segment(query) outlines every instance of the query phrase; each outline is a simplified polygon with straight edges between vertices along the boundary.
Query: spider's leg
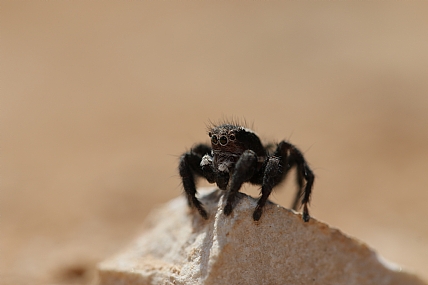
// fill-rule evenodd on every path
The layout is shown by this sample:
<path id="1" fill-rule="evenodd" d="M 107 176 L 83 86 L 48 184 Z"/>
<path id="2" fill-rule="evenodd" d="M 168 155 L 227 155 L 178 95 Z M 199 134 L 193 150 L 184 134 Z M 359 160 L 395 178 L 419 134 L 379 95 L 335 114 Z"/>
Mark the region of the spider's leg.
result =
<path id="1" fill-rule="evenodd" d="M 303 169 L 301 165 L 297 165 L 296 178 L 296 182 L 298 186 L 297 191 L 295 195 L 295 197 L 293 201 L 292 208 L 293 210 L 297 210 L 299 207 L 300 203 L 300 199 L 301 199 L 303 194 L 304 180 L 303 173 Z"/>
<path id="2" fill-rule="evenodd" d="M 234 171 L 230 182 L 226 205 L 223 211 L 225 215 L 230 215 L 233 210 L 235 202 L 236 196 L 241 187 L 243 183 L 249 181 L 256 171 L 257 169 L 257 165 L 258 161 L 257 156 L 254 151 L 250 150 L 245 150 L 242 154 L 236 163 Z"/>
<path id="3" fill-rule="evenodd" d="M 268 159 L 264 169 L 263 176 L 262 184 L 261 193 L 262 194 L 257 203 L 257 206 L 253 214 L 253 218 L 256 222 L 260 219 L 265 205 L 273 189 L 276 185 L 282 181 L 286 174 L 279 158 L 271 155 Z"/>
<path id="4" fill-rule="evenodd" d="M 302 216 L 304 221 L 308 222 L 310 218 L 308 207 L 312 190 L 313 183 L 315 178 L 313 173 L 307 164 L 304 158 L 302 153 L 295 146 L 285 141 L 279 142 L 279 144 L 277 149 L 275 153 L 277 155 L 281 155 L 286 164 L 291 166 L 296 165 L 297 167 L 297 176 L 299 188 L 295 200 L 293 204 L 293 209 L 297 209 L 298 201 L 302 196 L 301 204 L 303 205 L 303 211 Z M 302 176 L 306 183 L 303 187 L 303 183 L 300 183 Z"/>
<path id="5" fill-rule="evenodd" d="M 314 180 L 314 175 L 310 168 L 307 165 L 304 161 L 303 174 L 304 177 L 307 182 L 306 183 L 304 192 L 302 200 L 303 210 L 303 219 L 306 223 L 307 222 L 309 221 L 310 217 L 308 209 L 308 205 L 310 201 L 310 197 Z"/>
<path id="6" fill-rule="evenodd" d="M 208 219 L 208 216 L 202 204 L 196 197 L 196 193 L 195 176 L 204 176 L 203 170 L 200 165 L 201 164 L 202 156 L 210 152 L 211 148 L 203 144 L 201 144 L 196 146 L 188 152 L 187 152 L 180 157 L 179 168 L 179 173 L 181 177 L 183 186 L 187 197 L 188 203 L 190 207 L 195 207 L 204 219 Z"/>

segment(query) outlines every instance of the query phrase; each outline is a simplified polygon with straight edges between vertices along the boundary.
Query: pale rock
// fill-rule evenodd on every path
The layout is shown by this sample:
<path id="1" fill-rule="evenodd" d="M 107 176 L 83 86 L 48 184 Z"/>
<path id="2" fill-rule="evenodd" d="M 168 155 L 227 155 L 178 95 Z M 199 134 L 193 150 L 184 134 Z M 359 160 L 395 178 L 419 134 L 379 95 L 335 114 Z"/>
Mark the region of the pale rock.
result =
<path id="1" fill-rule="evenodd" d="M 146 222 L 144 232 L 131 246 L 116 256 L 99 264 L 99 285 L 180 284 L 279 284 L 283 285 L 316 284 L 336 284 L 351 285 L 356 284 L 377 285 L 390 284 L 417 285 L 427 284 L 415 276 L 401 271 L 400 267 L 386 262 L 366 245 L 313 218 L 307 223 L 302 222 L 301 215 L 272 203 L 267 204 L 259 222 L 253 222 L 252 213 L 256 205 L 256 200 L 244 194 L 239 194 L 240 199 L 231 215 L 226 217 L 222 211 L 225 201 L 222 190 L 199 189 L 200 199 L 210 215 L 208 220 L 203 220 L 196 210 L 190 210 L 184 197 L 176 198 L 151 214 Z"/>

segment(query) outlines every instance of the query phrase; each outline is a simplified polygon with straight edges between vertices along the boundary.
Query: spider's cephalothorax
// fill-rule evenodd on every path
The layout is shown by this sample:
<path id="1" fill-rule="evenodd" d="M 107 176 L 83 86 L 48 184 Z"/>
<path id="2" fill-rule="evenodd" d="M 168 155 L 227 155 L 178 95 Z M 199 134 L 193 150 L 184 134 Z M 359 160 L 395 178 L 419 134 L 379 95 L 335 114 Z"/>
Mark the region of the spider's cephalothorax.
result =
<path id="1" fill-rule="evenodd" d="M 210 127 L 208 133 L 211 139 L 211 146 L 203 144 L 198 144 L 189 151 L 182 155 L 180 159 L 179 170 L 185 192 L 188 200 L 189 206 L 194 207 L 198 210 L 201 216 L 207 219 L 208 215 L 200 201 L 196 197 L 195 176 L 204 177 L 209 183 L 216 183 L 219 188 L 227 191 L 227 201 L 223 213 L 230 216 L 235 204 L 236 195 L 245 181 L 261 186 L 261 195 L 253 215 L 255 221 L 259 220 L 262 214 L 263 208 L 273 188 L 285 179 L 286 175 L 292 167 L 296 167 L 298 189 L 292 207 L 297 210 L 300 198 L 303 206 L 303 219 L 306 223 L 310 219 L 308 208 L 314 177 L 301 152 L 294 146 L 286 141 L 282 141 L 276 145 L 276 149 L 270 152 L 271 146 L 263 146 L 257 135 L 251 130 L 235 124 L 224 124 Z"/>

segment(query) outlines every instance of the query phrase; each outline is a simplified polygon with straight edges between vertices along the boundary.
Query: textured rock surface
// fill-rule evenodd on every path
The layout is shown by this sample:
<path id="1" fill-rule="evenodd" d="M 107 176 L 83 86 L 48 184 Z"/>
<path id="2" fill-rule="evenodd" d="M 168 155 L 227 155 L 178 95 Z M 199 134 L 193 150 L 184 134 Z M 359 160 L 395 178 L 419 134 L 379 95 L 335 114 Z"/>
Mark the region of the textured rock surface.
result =
<path id="1" fill-rule="evenodd" d="M 221 191 L 203 191 L 201 199 L 210 214 L 209 221 L 203 220 L 197 212 L 189 210 L 184 197 L 176 198 L 163 207 L 157 210 L 148 218 L 144 233 L 123 253 L 103 262 L 99 266 L 99 283 L 104 285 L 121 284 L 239 284 L 374 284 L 426 284 L 415 276 L 401 271 L 399 267 L 382 261 L 375 252 L 362 243 L 345 235 L 339 231 L 313 219 L 308 223 L 303 222 L 300 215 L 274 204 L 268 204 L 260 221 L 255 223 L 251 217 L 256 201 L 243 193 L 231 217 L 225 217 L 222 212 L 224 200 Z"/>

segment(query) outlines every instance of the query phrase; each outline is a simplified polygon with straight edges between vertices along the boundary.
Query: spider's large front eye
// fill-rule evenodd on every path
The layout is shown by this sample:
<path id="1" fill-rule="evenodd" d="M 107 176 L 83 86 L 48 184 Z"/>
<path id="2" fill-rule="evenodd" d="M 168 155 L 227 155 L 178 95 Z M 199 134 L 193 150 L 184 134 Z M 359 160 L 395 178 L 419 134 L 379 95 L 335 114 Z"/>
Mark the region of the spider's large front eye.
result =
<path id="1" fill-rule="evenodd" d="M 217 145 L 218 143 L 218 139 L 216 135 L 212 135 L 211 140 L 212 144 Z"/>
<path id="2" fill-rule="evenodd" d="M 224 146 L 225 145 L 227 144 L 228 140 L 226 136 L 221 136 L 219 142 L 220 140 L 220 144 Z"/>

